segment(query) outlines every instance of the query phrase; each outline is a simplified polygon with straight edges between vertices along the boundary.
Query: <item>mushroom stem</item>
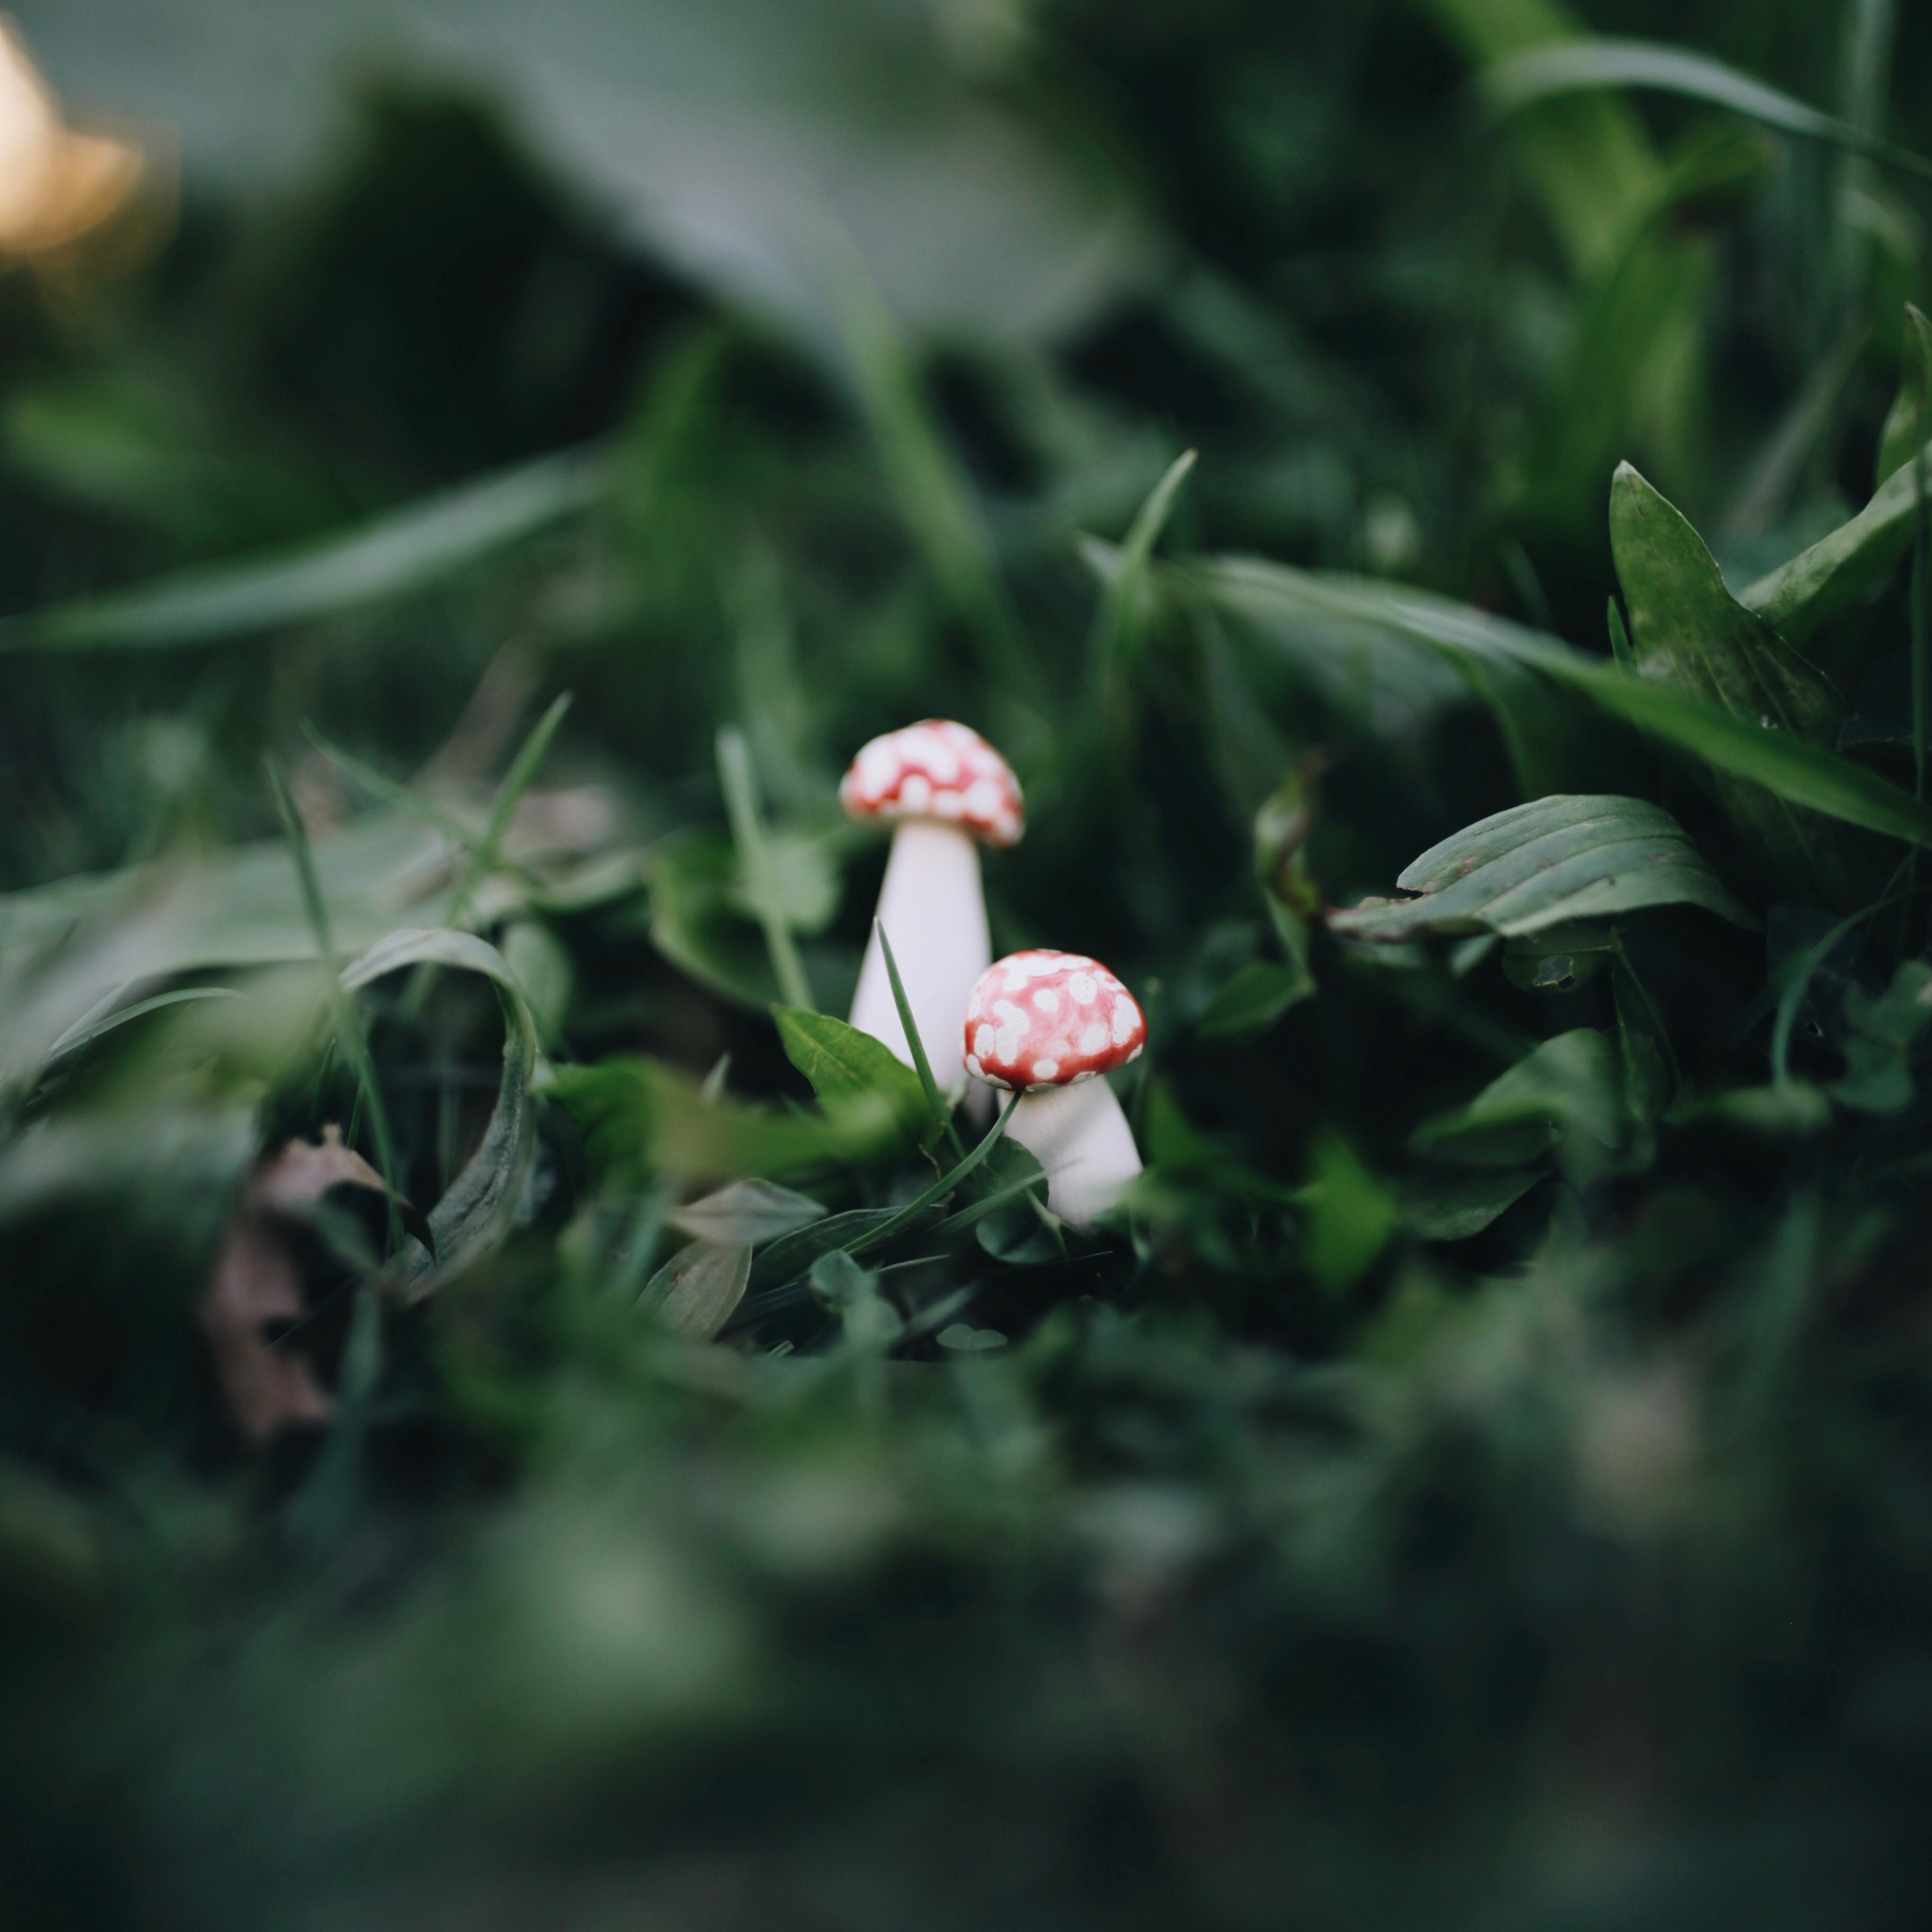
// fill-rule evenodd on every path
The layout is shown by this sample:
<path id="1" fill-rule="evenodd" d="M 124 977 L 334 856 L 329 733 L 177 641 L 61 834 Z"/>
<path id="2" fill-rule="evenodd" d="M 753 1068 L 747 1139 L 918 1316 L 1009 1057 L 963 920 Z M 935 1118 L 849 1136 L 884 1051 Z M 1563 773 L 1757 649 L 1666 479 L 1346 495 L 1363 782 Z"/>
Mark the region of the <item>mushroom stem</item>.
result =
<path id="1" fill-rule="evenodd" d="M 1075 1227 L 1087 1228 L 1113 1207 L 1142 1166 L 1128 1122 L 1107 1079 L 1098 1077 L 1075 1084 L 1029 1090 L 1014 1108 L 1007 1135 L 1034 1154 L 1048 1175 L 1048 1207 L 1063 1220 Z"/>
<path id="2" fill-rule="evenodd" d="M 966 1083 L 960 1016 L 976 982 L 991 963 L 990 939 L 982 892 L 979 848 L 973 836 L 953 825 L 934 820 L 906 820 L 895 832 L 876 916 L 890 941 L 910 1010 L 934 1078 L 941 1090 L 956 1099 Z M 909 1066 L 913 1063 L 876 930 L 868 944 L 850 1013 L 850 1024 L 877 1039 Z"/>

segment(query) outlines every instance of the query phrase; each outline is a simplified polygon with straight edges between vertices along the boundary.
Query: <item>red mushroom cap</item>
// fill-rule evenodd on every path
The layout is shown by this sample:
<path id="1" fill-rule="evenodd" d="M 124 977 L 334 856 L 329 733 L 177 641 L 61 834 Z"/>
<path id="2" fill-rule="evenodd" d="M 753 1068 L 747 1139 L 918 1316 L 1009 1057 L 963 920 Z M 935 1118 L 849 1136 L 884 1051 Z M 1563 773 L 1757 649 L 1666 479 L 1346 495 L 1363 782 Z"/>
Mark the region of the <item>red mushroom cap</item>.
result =
<path id="1" fill-rule="evenodd" d="M 929 819 L 957 824 L 987 844 L 1004 848 L 1016 844 L 1024 832 L 1024 804 L 1019 785 L 1007 762 L 980 735 L 956 722 L 931 719 L 874 739 L 860 751 L 841 783 L 838 796 L 846 814 L 856 819 Z"/>
<path id="2" fill-rule="evenodd" d="M 994 964 L 977 982 L 968 1006 L 965 1022 L 966 1066 L 973 1076 L 995 1087 L 1021 1092 L 1084 1082 L 1138 1058 L 1146 1042 L 1147 1024 L 1139 1006 L 1114 974 L 1088 957 L 1042 949 L 1015 953 Z"/>

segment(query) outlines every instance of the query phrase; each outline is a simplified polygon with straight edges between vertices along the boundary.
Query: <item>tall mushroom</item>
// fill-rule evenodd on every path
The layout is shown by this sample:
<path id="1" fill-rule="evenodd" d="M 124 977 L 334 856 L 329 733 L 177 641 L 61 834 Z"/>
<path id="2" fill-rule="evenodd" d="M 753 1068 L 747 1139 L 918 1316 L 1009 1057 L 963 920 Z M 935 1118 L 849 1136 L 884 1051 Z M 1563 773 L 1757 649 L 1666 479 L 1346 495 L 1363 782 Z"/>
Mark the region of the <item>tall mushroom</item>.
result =
<path id="1" fill-rule="evenodd" d="M 1004 758 L 976 733 L 956 722 L 931 719 L 873 740 L 860 751 L 840 785 L 841 805 L 853 819 L 893 823 L 894 838 L 875 916 L 890 940 L 914 1018 L 938 1087 L 956 1099 L 966 1085 L 958 1018 L 971 988 L 992 958 L 981 884 L 979 845 L 1012 846 L 1024 832 L 1024 806 L 1018 782 Z M 864 958 L 850 1018 L 852 1025 L 878 1039 L 908 1065 L 913 1063 L 875 928 Z"/>
<path id="2" fill-rule="evenodd" d="M 1128 1123 L 1103 1074 L 1138 1058 L 1147 1040 L 1145 1017 L 1117 976 L 1087 956 L 1035 950 L 1012 955 L 991 967 L 977 982 L 967 1007 L 964 1040 L 966 1069 L 976 1079 L 1022 1095 L 1013 1109 L 1008 1134 L 1038 1157 L 1048 1178 L 1048 1204 L 1063 1220 L 1077 1227 L 1088 1227 L 1112 1207 L 1142 1166 Z"/>

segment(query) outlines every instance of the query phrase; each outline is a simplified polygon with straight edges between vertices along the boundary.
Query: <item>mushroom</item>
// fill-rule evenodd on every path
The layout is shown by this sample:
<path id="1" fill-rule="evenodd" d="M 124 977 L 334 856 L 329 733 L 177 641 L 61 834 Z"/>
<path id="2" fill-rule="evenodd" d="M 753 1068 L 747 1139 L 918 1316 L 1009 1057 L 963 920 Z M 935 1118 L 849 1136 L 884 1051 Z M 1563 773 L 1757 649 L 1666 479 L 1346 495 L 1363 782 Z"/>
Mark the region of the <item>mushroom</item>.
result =
<path id="1" fill-rule="evenodd" d="M 850 1024 L 878 1040 L 908 1065 L 914 1060 L 898 1011 L 878 935 L 884 929 L 936 1084 L 956 1100 L 966 1086 L 958 1018 L 968 993 L 992 958 L 981 884 L 979 845 L 1012 846 L 1024 832 L 1024 807 L 1018 784 L 1004 759 L 977 734 L 958 722 L 931 719 L 873 740 L 860 751 L 840 785 L 840 803 L 851 818 L 894 823 L 893 843 L 850 1014 Z"/>
<path id="2" fill-rule="evenodd" d="M 1043 950 L 1017 952 L 992 965 L 976 983 L 968 1005 L 964 1033 L 964 1064 L 974 1078 L 1023 1096 L 1013 1107 L 1007 1133 L 1038 1157 L 1048 1176 L 1049 1207 L 1076 1227 L 1088 1227 L 1114 1205 L 1142 1166 L 1128 1123 L 1104 1074 L 1138 1059 L 1148 1037 L 1144 1016 L 1119 979 L 1089 957 Z"/>

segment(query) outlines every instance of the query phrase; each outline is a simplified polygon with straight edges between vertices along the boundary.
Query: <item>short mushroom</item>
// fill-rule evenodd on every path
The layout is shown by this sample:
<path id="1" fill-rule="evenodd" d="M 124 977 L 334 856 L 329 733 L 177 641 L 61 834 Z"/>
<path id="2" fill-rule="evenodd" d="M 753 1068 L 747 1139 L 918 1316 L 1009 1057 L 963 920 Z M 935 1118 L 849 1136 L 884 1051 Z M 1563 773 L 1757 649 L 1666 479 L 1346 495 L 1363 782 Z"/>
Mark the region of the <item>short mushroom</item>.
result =
<path id="1" fill-rule="evenodd" d="M 893 842 L 850 1018 L 851 1024 L 878 1040 L 908 1065 L 913 1059 L 893 995 L 877 928 L 885 930 L 935 1082 L 956 1099 L 966 1084 L 958 1018 L 970 990 L 992 958 L 981 884 L 979 845 L 1012 846 L 1024 830 L 1020 788 L 1006 760 L 976 733 L 958 722 L 931 719 L 873 740 L 860 752 L 840 784 L 840 803 L 851 818 L 894 824 Z"/>
<path id="2" fill-rule="evenodd" d="M 975 986 L 967 1007 L 963 1044 L 966 1069 L 976 1079 L 1022 1095 L 1013 1108 L 1008 1133 L 1039 1159 L 1048 1176 L 1049 1207 L 1076 1228 L 1089 1226 L 1115 1204 L 1142 1166 L 1129 1124 L 1104 1075 L 1139 1058 L 1147 1038 L 1145 1018 L 1118 977 L 1088 957 L 1047 950 L 1012 954 L 988 968 Z"/>

